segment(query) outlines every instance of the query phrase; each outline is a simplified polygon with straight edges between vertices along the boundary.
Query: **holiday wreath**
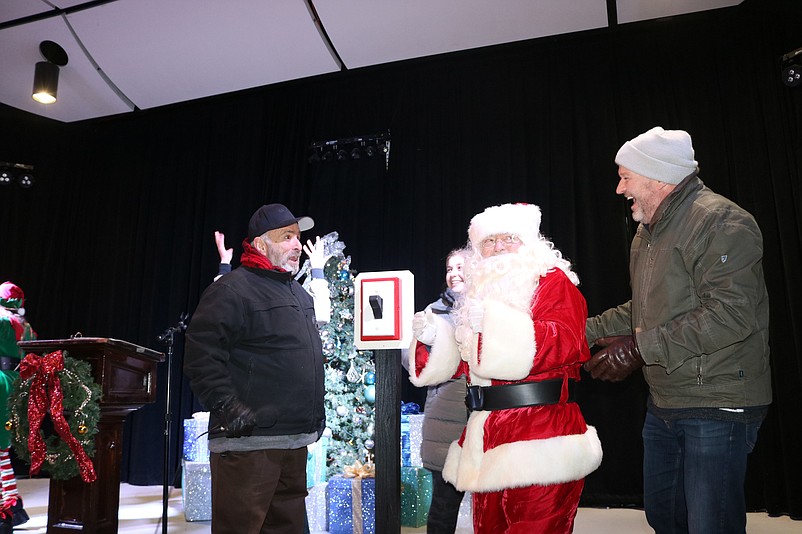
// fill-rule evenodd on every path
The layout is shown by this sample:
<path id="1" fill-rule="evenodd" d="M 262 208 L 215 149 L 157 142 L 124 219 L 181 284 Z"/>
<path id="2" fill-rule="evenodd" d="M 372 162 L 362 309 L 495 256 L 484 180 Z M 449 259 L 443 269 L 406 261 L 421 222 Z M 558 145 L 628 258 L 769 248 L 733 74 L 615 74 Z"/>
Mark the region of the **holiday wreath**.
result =
<path id="1" fill-rule="evenodd" d="M 90 364 L 66 356 L 66 351 L 58 351 L 41 356 L 29 353 L 20 363 L 20 377 L 15 382 L 9 401 L 10 420 L 6 424 L 6 428 L 11 432 L 17 455 L 31 465 L 30 474 L 37 474 L 43 463 L 47 463 L 47 469 L 52 479 L 65 480 L 80 475 L 84 482 L 94 482 L 96 476 L 90 457 L 94 456 L 94 440 L 100 415 L 101 388 L 92 380 Z M 46 414 L 52 424 L 52 432 L 46 432 L 42 427 Z"/>

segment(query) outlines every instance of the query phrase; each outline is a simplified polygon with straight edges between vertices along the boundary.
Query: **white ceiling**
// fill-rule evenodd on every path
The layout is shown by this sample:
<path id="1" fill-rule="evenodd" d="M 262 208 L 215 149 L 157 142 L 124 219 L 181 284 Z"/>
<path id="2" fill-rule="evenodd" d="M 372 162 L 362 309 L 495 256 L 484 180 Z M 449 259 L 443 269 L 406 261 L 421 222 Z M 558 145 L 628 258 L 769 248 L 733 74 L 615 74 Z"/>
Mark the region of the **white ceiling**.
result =
<path id="1" fill-rule="evenodd" d="M 741 0 L 264 0 L 0 0 L 0 103 L 63 122 L 71 122 L 151 108 L 316 75 L 408 59 L 609 26 L 607 1 L 614 2 L 619 25 L 627 23 L 737 5 Z M 35 62 L 42 60 L 38 44 L 47 39 L 63 46 L 70 60 L 60 71 L 57 102 L 50 105 L 39 104 L 31 98 Z"/>

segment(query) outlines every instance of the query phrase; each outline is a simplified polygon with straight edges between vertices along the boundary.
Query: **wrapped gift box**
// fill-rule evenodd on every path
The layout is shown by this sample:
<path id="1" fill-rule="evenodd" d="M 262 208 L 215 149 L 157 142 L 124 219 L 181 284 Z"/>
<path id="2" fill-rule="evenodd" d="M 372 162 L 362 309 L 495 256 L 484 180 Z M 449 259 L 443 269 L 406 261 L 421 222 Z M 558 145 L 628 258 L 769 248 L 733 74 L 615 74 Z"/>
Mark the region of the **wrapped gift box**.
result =
<path id="1" fill-rule="evenodd" d="M 401 461 L 401 466 L 406 466 L 410 465 L 411 457 L 410 432 L 410 428 L 409 415 L 402 413 L 400 417 Z"/>
<path id="2" fill-rule="evenodd" d="M 420 454 L 422 439 L 423 414 L 412 414 L 409 416 L 410 430 L 410 462 L 409 466 L 414 467 L 419 467 L 423 465 Z"/>
<path id="3" fill-rule="evenodd" d="M 307 488 L 311 488 L 316 485 L 327 481 L 327 468 L 326 463 L 329 441 L 329 437 L 321 437 L 318 441 L 308 446 L 308 452 L 306 469 L 307 477 Z"/>
<path id="4" fill-rule="evenodd" d="M 328 525 L 330 534 L 352 534 L 360 532 L 364 534 L 375 534 L 375 478 L 348 478 L 341 475 L 335 475 L 329 479 L 327 495 Z"/>
<path id="5" fill-rule="evenodd" d="M 418 467 L 422 466 L 422 461 L 420 455 L 420 450 L 422 439 L 423 414 L 401 414 L 401 466 Z"/>
<path id="6" fill-rule="evenodd" d="M 465 492 L 464 496 L 459 509 L 456 529 L 455 534 L 473 534 L 474 530 L 473 526 L 472 499 L 472 492 Z"/>
<path id="7" fill-rule="evenodd" d="M 420 527 L 426 524 L 432 497 L 432 476 L 430 471 L 421 467 L 401 467 L 401 505 L 400 510 L 402 526 L 413 527 Z"/>
<path id="8" fill-rule="evenodd" d="M 400 409 L 401 413 L 400 417 L 401 451 L 401 466 L 423 465 L 421 463 L 413 464 L 413 449 L 414 447 L 417 460 L 419 462 L 420 448 L 420 441 L 417 442 L 417 446 L 412 444 L 412 416 L 418 416 L 422 422 L 422 416 L 419 405 L 413 402 L 405 403 L 402 402 Z"/>
<path id="9" fill-rule="evenodd" d="M 328 512 L 326 495 L 327 491 L 327 483 L 323 482 L 315 485 L 308 489 L 308 494 L 306 498 L 306 509 L 310 533 L 320 533 L 328 531 Z"/>
<path id="10" fill-rule="evenodd" d="M 209 416 L 209 412 L 199 412 L 194 414 L 192 418 L 183 420 L 184 433 L 183 446 L 183 459 L 192 462 L 209 462 L 209 457 L 208 442 L 207 435 Z"/>
<path id="11" fill-rule="evenodd" d="M 182 472 L 182 497 L 185 517 L 186 521 L 202 521 L 211 520 L 211 477 L 210 464 L 207 462 L 194 462 L 184 460 Z"/>

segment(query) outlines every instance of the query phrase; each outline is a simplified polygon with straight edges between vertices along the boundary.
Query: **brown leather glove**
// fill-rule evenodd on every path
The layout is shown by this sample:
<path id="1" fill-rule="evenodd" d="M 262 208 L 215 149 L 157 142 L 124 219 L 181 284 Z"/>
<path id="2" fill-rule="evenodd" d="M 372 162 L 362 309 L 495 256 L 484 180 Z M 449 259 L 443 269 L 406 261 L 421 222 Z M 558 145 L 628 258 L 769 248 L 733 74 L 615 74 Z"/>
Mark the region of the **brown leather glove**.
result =
<path id="1" fill-rule="evenodd" d="M 594 379 L 617 382 L 625 379 L 634 371 L 645 365 L 638 348 L 635 336 L 631 335 L 600 338 L 594 344 L 605 347 L 584 364 L 585 370 L 589 372 Z"/>

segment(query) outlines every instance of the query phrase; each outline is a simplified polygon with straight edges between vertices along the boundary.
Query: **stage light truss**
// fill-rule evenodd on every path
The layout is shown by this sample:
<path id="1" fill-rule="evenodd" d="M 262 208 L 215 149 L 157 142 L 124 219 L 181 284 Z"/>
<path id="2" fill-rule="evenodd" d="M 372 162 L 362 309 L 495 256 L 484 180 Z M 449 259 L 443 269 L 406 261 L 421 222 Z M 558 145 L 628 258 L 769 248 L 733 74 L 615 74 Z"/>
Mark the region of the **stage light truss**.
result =
<path id="1" fill-rule="evenodd" d="M 802 84 L 802 48 L 799 48 L 783 55 L 781 59 L 782 81 L 787 87 L 796 87 Z"/>
<path id="2" fill-rule="evenodd" d="M 35 181 L 33 173 L 34 167 L 32 165 L 0 161 L 0 187 L 15 184 L 22 188 L 26 189 L 32 187 Z"/>
<path id="3" fill-rule="evenodd" d="M 385 133 L 368 135 L 323 141 L 314 141 L 310 144 L 307 158 L 309 163 L 329 162 L 334 161 L 357 160 L 365 158 L 372 158 L 382 153 L 388 162 L 390 149 L 390 135 L 389 131 Z"/>

